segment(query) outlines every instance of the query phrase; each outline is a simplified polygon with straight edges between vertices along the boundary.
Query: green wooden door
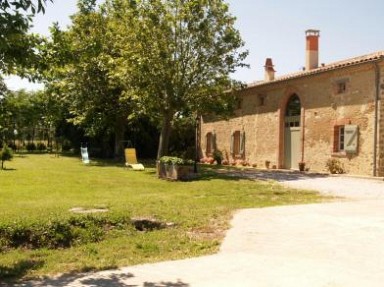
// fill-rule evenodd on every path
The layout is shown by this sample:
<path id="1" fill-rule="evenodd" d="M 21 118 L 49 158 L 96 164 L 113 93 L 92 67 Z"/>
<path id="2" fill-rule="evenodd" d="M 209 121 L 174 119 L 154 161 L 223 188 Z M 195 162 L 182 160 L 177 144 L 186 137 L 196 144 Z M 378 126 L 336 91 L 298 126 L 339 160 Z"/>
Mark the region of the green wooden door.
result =
<path id="1" fill-rule="evenodd" d="M 300 127 L 286 127 L 285 130 L 285 165 L 284 165 L 286 169 L 297 169 L 298 167 L 298 163 L 300 160 L 300 149 L 301 145 L 300 140 L 300 135 L 301 131 Z"/>
<path id="2" fill-rule="evenodd" d="M 284 146 L 284 167 L 287 169 L 298 169 L 298 162 L 300 161 L 301 157 L 301 105 L 299 97 L 295 93 L 288 101 L 285 115 Z"/>

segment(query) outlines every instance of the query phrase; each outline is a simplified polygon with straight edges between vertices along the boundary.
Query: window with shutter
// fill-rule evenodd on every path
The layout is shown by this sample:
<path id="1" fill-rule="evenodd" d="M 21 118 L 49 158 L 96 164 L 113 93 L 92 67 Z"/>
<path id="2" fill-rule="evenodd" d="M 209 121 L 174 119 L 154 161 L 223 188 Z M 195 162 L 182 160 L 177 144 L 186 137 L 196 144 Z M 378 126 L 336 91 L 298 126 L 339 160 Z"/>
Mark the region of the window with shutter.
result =
<path id="1" fill-rule="evenodd" d="M 212 132 L 208 132 L 210 133 L 207 133 L 206 138 L 206 156 L 212 156 L 214 149 L 214 134 Z"/>
<path id="2" fill-rule="evenodd" d="M 344 130 L 344 150 L 348 153 L 352 154 L 353 153 L 357 153 L 358 141 L 358 126 L 356 125 L 345 125 Z"/>
<path id="3" fill-rule="evenodd" d="M 232 133 L 231 138 L 231 148 L 230 150 L 233 157 L 238 158 L 242 157 L 244 153 L 245 143 L 245 134 L 244 132 L 236 131 Z"/>
<path id="4" fill-rule="evenodd" d="M 345 143 L 345 127 L 343 126 L 339 126 L 338 137 L 339 138 L 338 141 L 338 151 L 344 151 Z"/>
<path id="5" fill-rule="evenodd" d="M 356 125 L 338 125 L 334 127 L 334 142 L 333 151 L 336 153 L 357 153 L 358 141 L 358 126 Z"/>
<path id="6" fill-rule="evenodd" d="M 346 126 L 342 125 L 338 125 L 334 127 L 334 139 L 333 152 L 337 153 L 345 151 L 344 150 L 345 138 L 344 127 Z"/>
<path id="7" fill-rule="evenodd" d="M 241 136 L 240 131 L 236 131 L 235 133 L 234 131 L 234 137 L 233 152 L 235 156 L 238 156 L 240 153 L 240 140 Z"/>
<path id="8" fill-rule="evenodd" d="M 240 150 L 239 154 L 242 156 L 244 155 L 245 149 L 245 132 L 241 132 L 240 135 Z"/>
<path id="9" fill-rule="evenodd" d="M 234 152 L 234 133 L 231 133 L 230 144 L 230 152 L 233 156 Z"/>

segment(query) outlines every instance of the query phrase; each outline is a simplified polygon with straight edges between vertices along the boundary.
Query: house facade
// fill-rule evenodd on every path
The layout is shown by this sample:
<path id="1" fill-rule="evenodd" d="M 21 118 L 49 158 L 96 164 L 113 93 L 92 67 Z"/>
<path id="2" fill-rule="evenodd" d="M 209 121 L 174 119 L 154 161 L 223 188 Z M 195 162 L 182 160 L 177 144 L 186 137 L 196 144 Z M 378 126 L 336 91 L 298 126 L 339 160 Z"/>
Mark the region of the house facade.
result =
<path id="1" fill-rule="evenodd" d="M 326 171 L 326 164 L 329 159 L 336 159 L 343 164 L 345 172 L 351 174 L 373 176 L 384 176 L 384 51 L 325 65 L 318 63 L 318 52 L 319 30 L 306 30 L 306 65 L 303 71 L 276 78 L 271 58 L 266 60 L 264 81 L 257 82 L 249 85 L 238 93 L 238 106 L 233 117 L 225 120 L 206 116 L 202 116 L 200 128 L 200 145 L 202 156 L 211 156 L 214 150 L 220 150 L 229 162 L 244 160 L 259 167 L 264 167 L 266 162 L 270 162 L 270 167 L 285 169 L 298 169 L 298 162 L 305 162 L 305 166 L 312 171 Z"/>

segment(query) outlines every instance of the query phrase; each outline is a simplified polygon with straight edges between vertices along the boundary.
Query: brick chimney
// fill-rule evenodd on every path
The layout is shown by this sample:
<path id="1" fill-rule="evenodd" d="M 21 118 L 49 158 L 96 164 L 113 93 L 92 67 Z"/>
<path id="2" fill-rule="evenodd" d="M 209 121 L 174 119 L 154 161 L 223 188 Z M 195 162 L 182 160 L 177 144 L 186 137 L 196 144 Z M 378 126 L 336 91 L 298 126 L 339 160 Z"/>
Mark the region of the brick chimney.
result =
<path id="1" fill-rule="evenodd" d="M 273 63 L 271 58 L 267 58 L 266 61 L 264 68 L 265 68 L 265 81 L 273 81 L 275 78 L 275 71 L 273 67 L 274 67 Z"/>
<path id="2" fill-rule="evenodd" d="M 319 64 L 319 43 L 320 31 L 318 30 L 312 30 L 312 29 L 306 31 L 306 61 L 305 70 L 310 70 L 318 68 Z"/>

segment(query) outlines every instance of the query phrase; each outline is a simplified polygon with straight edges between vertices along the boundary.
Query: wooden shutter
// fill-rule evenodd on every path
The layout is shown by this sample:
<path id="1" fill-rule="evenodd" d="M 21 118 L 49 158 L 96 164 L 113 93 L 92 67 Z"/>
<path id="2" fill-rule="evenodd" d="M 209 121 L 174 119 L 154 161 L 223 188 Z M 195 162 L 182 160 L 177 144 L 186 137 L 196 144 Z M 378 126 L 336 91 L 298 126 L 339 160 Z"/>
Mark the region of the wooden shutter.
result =
<path id="1" fill-rule="evenodd" d="M 233 154 L 234 152 L 234 134 L 232 131 L 230 141 L 230 153 Z"/>
<path id="2" fill-rule="evenodd" d="M 334 126 L 333 135 L 333 151 L 334 153 L 339 152 L 339 126 Z"/>
<path id="3" fill-rule="evenodd" d="M 210 144 L 210 139 L 211 135 L 209 131 L 206 135 L 206 156 L 208 156 L 211 151 Z"/>
<path id="4" fill-rule="evenodd" d="M 358 126 L 356 125 L 345 125 L 344 130 L 345 137 L 344 138 L 345 146 L 344 148 L 345 152 L 350 153 L 357 153 L 358 141 Z"/>
<path id="5" fill-rule="evenodd" d="M 240 135 L 240 153 L 243 157 L 245 150 L 245 132 L 241 132 Z"/>
<path id="6" fill-rule="evenodd" d="M 216 137 L 215 131 L 213 131 L 212 134 L 212 146 L 213 152 L 217 150 Z"/>

